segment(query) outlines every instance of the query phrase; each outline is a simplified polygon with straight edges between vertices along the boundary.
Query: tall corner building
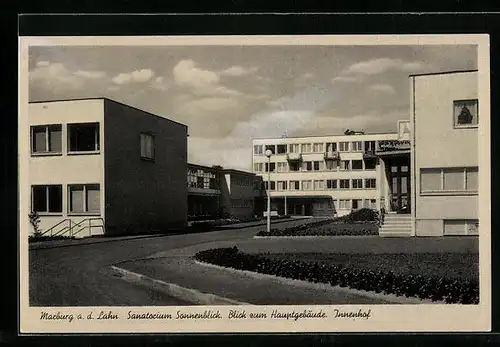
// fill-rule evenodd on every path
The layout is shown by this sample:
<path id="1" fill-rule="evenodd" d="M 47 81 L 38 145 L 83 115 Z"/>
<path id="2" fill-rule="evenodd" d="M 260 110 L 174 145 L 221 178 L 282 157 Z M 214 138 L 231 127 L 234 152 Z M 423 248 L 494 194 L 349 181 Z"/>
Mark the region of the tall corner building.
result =
<path id="1" fill-rule="evenodd" d="M 380 134 L 349 133 L 341 135 L 260 139 L 253 139 L 253 170 L 257 175 L 261 175 L 271 198 L 271 208 L 280 214 L 320 216 L 341 216 L 363 207 L 382 211 L 386 217 L 380 232 L 380 236 L 419 236 L 478 235 L 478 126 L 479 111 L 477 74 L 476 70 L 410 75 L 410 99 L 409 119 L 397 121 L 397 132 Z M 273 153 L 269 158 L 264 155 L 268 148 Z"/>

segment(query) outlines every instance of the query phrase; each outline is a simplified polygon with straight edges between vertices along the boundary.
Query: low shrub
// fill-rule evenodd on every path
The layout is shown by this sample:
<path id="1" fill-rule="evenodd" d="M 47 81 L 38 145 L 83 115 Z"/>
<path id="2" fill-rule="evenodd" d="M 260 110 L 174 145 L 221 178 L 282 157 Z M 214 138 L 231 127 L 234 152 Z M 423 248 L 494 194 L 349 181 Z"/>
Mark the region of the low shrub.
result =
<path id="1" fill-rule="evenodd" d="M 39 234 L 32 234 L 34 235 L 29 235 L 28 240 L 29 243 L 41 242 L 48 241 L 62 240 L 75 239 L 75 237 L 66 236 L 62 235 L 50 236 L 43 236 Z"/>
<path id="2" fill-rule="evenodd" d="M 360 290 L 373 291 L 378 293 L 393 294 L 400 296 L 413 297 L 435 301 L 443 301 L 449 304 L 479 304 L 479 291 L 478 280 L 447 279 L 418 275 L 419 276 L 396 274 L 390 271 L 386 272 L 344 267 L 320 262 L 272 258 L 268 256 L 255 254 L 247 254 L 239 251 L 236 247 L 228 248 L 210 249 L 201 251 L 195 254 L 194 258 L 199 261 L 236 269 L 250 271 L 294 279 L 320 283 L 328 283 L 334 286 L 348 287 Z"/>
<path id="3" fill-rule="evenodd" d="M 255 235 L 260 236 L 335 236 L 365 236 L 378 235 L 378 226 L 374 223 L 345 223 L 339 222 L 338 219 L 331 219 L 318 221 L 282 229 L 271 229 L 269 233 L 265 230 L 261 230 Z"/>
<path id="4" fill-rule="evenodd" d="M 347 215 L 338 218 L 339 223 L 340 222 L 346 223 L 367 222 L 373 222 L 375 223 L 379 221 L 379 213 L 375 210 L 367 208 L 363 208 L 358 210 L 353 211 Z"/>

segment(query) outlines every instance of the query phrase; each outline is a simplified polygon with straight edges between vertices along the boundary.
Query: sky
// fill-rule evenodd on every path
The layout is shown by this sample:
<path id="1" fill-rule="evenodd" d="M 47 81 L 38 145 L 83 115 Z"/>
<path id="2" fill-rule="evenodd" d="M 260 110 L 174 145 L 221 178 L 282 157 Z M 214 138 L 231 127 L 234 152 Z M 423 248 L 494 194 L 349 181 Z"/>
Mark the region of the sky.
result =
<path id="1" fill-rule="evenodd" d="M 423 46 L 306 46 L 121 46 L 31 46 L 29 53 L 29 100 L 36 101 L 97 97 L 106 97 L 188 125 L 188 162 L 193 163 L 252 171 L 252 139 L 288 136 L 316 136 L 341 134 L 347 129 L 363 130 L 367 133 L 396 132 L 397 120 L 409 119 L 409 74 L 471 69 L 477 69 L 477 49 L 475 45 Z"/>

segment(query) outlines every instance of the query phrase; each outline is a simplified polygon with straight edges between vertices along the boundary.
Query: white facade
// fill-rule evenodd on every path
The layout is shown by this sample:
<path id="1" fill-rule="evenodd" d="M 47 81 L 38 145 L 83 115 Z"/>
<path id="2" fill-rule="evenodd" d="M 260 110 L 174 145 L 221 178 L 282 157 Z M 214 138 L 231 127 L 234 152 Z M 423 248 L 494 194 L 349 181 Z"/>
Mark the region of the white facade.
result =
<path id="1" fill-rule="evenodd" d="M 264 182 L 270 181 L 270 197 L 287 205 L 284 209 L 291 214 L 316 214 L 309 207 L 305 206 L 299 211 L 290 208 L 290 204 L 300 203 L 300 198 L 310 198 L 313 204 L 317 203 L 314 209 L 319 210 L 322 205 L 326 208 L 322 215 L 334 215 L 341 216 L 349 213 L 354 209 L 365 207 L 380 209 L 385 200 L 387 189 L 387 181 L 381 163 L 375 155 L 380 142 L 394 140 L 399 137 L 396 133 L 389 134 L 367 134 L 293 138 L 269 139 L 254 139 L 253 144 L 253 172 L 262 176 Z M 275 153 L 268 159 L 264 154 L 268 147 Z M 266 169 L 270 160 L 271 173 Z"/>
<path id="2" fill-rule="evenodd" d="M 74 224 L 93 217 L 93 225 L 99 226 L 103 224 L 98 218 L 105 219 L 104 198 L 104 100 L 97 100 L 45 103 L 30 103 L 29 118 L 30 129 L 24 129 L 31 133 L 25 138 L 30 138 L 31 144 L 31 154 L 29 160 L 29 179 L 31 187 L 31 202 L 32 208 L 38 198 L 33 191 L 34 187 L 39 187 L 41 193 L 42 187 L 54 187 L 52 191 L 47 192 L 47 201 L 52 194 L 58 201 L 46 202 L 47 210 L 38 212 L 40 216 L 40 227 L 43 232 L 61 222 L 60 226 L 56 227 L 57 231 L 70 225 L 62 220 L 68 218 Z M 68 134 L 68 124 L 75 123 L 98 123 L 98 146 L 92 151 L 71 151 L 69 147 Z M 92 185 L 99 189 L 94 192 L 98 201 L 94 202 L 98 209 L 91 211 L 75 213 L 70 213 L 70 187 L 77 184 Z M 48 129 L 50 136 L 44 136 L 41 126 L 54 125 L 54 129 Z M 92 227 L 91 233 L 94 235 L 103 233 L 103 227 Z M 39 143 L 36 144 L 36 136 L 33 132 L 35 127 L 40 127 Z M 47 142 L 48 148 L 42 148 L 44 140 Z M 57 198 L 60 189 L 61 199 Z"/>
<path id="3" fill-rule="evenodd" d="M 81 237 L 85 236 L 129 234 L 172 230 L 183 227 L 187 221 L 187 126 L 105 98 L 93 98 L 29 103 L 29 126 L 26 130 L 30 143 L 29 166 L 29 182 L 31 194 L 30 211 L 36 212 L 40 217 L 39 227 L 44 235 Z"/>
<path id="4" fill-rule="evenodd" d="M 478 125 L 480 118 L 478 103 L 478 77 L 476 71 L 410 76 L 411 101 L 412 143 L 413 141 L 412 160 L 414 164 L 413 176 L 415 196 L 413 214 L 415 222 L 414 233 L 418 236 L 464 235 L 478 233 Z"/>

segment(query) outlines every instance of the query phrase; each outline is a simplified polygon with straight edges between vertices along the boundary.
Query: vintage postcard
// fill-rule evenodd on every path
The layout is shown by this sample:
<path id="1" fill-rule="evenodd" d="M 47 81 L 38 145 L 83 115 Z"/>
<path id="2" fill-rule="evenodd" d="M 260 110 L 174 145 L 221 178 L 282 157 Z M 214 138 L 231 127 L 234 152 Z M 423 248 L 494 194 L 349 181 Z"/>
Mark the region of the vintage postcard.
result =
<path id="1" fill-rule="evenodd" d="M 445 35 L 325 36 L 36 37 L 20 37 L 19 68 L 19 199 L 20 207 L 19 252 L 20 332 L 26 334 L 51 333 L 398 332 L 490 331 L 491 322 L 490 221 L 490 140 L 489 35 Z"/>

